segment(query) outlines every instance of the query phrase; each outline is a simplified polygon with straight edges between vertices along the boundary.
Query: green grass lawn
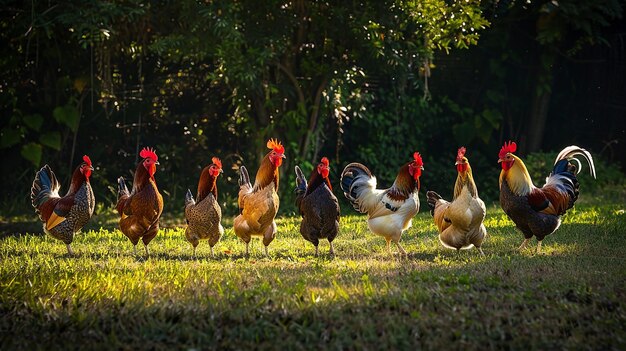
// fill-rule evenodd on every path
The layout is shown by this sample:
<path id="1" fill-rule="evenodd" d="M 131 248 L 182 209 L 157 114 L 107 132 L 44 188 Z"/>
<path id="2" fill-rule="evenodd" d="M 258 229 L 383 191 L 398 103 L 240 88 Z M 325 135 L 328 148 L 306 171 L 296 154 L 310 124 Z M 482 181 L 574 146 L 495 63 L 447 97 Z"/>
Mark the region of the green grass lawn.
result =
<path id="1" fill-rule="evenodd" d="M 217 255 L 211 259 L 207 242 L 200 242 L 197 260 L 191 257 L 192 249 L 183 236 L 183 227 L 173 222 L 150 243 L 152 257 L 133 256 L 131 243 L 113 225 L 110 211 L 91 222 L 89 229 L 104 225 L 106 229 L 90 229 L 78 235 L 72 246 L 78 257 L 67 257 L 64 243 L 40 234 L 3 234 L 0 238 L 0 350 L 77 348 L 86 349 L 240 349 L 249 348 L 304 349 L 405 349 L 418 347 L 432 349 L 626 349 L 626 208 L 624 204 L 602 205 L 580 205 L 568 213 L 560 230 L 544 239 L 543 254 L 534 255 L 535 240 L 531 248 L 518 254 L 515 250 L 523 238 L 499 208 L 489 207 L 486 223 L 489 236 L 483 247 L 487 257 L 481 257 L 476 250 L 455 253 L 440 246 L 432 220 L 425 209 L 414 219 L 413 227 L 404 234 L 402 242 L 410 257 L 403 259 L 387 255 L 384 240 L 368 231 L 364 218 L 345 208 L 339 237 L 335 240 L 336 259 L 329 259 L 327 241 L 320 244 L 321 257 L 313 257 L 313 246 L 299 236 L 299 218 L 280 218 L 278 237 L 270 246 L 270 259 L 263 258 L 261 241 L 253 240 L 250 259 L 243 258 L 245 247 L 231 231 L 232 218 L 225 219 L 226 235 L 215 247 Z M 15 221 L 34 222 L 34 216 Z"/>

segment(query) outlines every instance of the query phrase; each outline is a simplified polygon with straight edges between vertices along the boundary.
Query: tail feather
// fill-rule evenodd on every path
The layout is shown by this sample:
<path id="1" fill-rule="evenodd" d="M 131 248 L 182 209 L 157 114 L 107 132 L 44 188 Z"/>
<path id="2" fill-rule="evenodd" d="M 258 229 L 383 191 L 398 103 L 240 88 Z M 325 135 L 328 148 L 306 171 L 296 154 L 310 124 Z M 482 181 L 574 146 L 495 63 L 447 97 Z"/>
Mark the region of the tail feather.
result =
<path id="1" fill-rule="evenodd" d="M 195 203 L 194 197 L 193 196 L 190 190 L 188 189 L 186 194 L 185 197 L 185 207 L 186 207 L 190 205 L 194 205 Z"/>
<path id="2" fill-rule="evenodd" d="M 581 161 L 574 157 L 578 155 L 583 156 L 589 164 L 590 170 L 590 174 L 596 179 L 596 174 L 595 167 L 592 156 L 588 151 L 578 146 L 573 145 L 565 148 L 557 155 L 555 162 L 555 170 L 556 172 L 556 167 L 559 163 L 559 161 L 566 160 L 571 161 L 575 161 L 578 165 L 577 169 L 576 174 L 580 173 L 581 169 Z M 553 174 L 557 174 L 557 173 L 553 171 Z"/>
<path id="3" fill-rule="evenodd" d="M 118 200 L 125 195 L 129 197 L 130 193 L 126 185 L 125 181 L 123 177 L 119 177 L 118 180 Z"/>
<path id="4" fill-rule="evenodd" d="M 126 203 L 128 198 L 129 198 L 130 194 L 126 185 L 123 177 L 119 177 L 118 180 L 118 195 L 117 200 L 116 209 L 120 215 L 124 218 L 124 212 Z M 126 209 L 126 212 L 128 212 L 128 209 Z"/>
<path id="5" fill-rule="evenodd" d="M 438 200 L 443 199 L 440 195 L 433 191 L 428 191 L 426 194 L 427 198 L 427 202 L 430 209 L 430 213 L 433 217 L 434 215 L 435 207 Z"/>
<path id="6" fill-rule="evenodd" d="M 340 186 L 345 196 L 351 203 L 356 210 L 362 213 L 367 213 L 367 208 L 372 204 L 361 203 L 367 201 L 363 198 L 369 197 L 367 195 L 372 194 L 376 188 L 376 179 L 367 167 L 359 163 L 349 163 L 344 169 L 341 175 L 341 179 Z"/>
<path id="7" fill-rule="evenodd" d="M 595 166 L 591 154 L 586 150 L 577 146 L 573 145 L 565 148 L 557 155 L 552 172 L 546 179 L 546 184 L 542 189 L 544 193 L 547 197 L 551 206 L 547 211 L 552 211 L 559 215 L 564 214 L 567 209 L 572 208 L 579 195 L 579 182 L 576 176 L 581 170 L 581 161 L 574 157 L 580 155 L 588 162 L 591 175 L 596 178 Z M 570 161 L 575 161 L 577 165 L 575 165 Z M 556 192 L 552 190 L 556 188 Z"/>
<path id="8" fill-rule="evenodd" d="M 298 195 L 302 195 L 306 192 L 307 186 L 308 186 L 307 181 L 303 173 L 299 167 L 295 165 L 296 181 L 296 187 L 293 191 Z"/>
<path id="9" fill-rule="evenodd" d="M 245 186 L 251 187 L 251 184 L 249 175 L 247 170 L 243 164 L 240 168 L 240 175 L 239 180 L 238 182 L 240 187 Z"/>
<path id="10" fill-rule="evenodd" d="M 53 197 L 59 197 L 60 184 L 51 168 L 46 164 L 37 172 L 31 188 L 31 202 L 34 208 L 38 211 L 39 207 Z"/>
<path id="11" fill-rule="evenodd" d="M 294 191 L 296 195 L 295 203 L 298 210 L 306 192 L 308 186 L 306 178 L 300 168 L 296 165 L 295 167 L 296 179 L 296 186 L 294 190 Z"/>

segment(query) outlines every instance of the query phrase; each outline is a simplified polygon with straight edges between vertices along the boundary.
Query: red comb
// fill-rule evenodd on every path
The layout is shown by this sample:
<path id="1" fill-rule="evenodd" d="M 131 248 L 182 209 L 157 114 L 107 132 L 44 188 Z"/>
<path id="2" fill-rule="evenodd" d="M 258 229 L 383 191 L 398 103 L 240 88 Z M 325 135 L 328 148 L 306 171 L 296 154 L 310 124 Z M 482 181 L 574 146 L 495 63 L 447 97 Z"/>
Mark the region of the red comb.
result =
<path id="1" fill-rule="evenodd" d="M 154 162 L 158 161 L 158 157 L 156 154 L 154 149 L 148 147 L 144 147 L 140 153 L 140 157 L 145 158 L 143 159 L 149 158 L 153 160 Z"/>
<path id="2" fill-rule="evenodd" d="M 457 154 L 457 161 L 461 161 L 463 157 L 464 157 L 466 152 L 466 148 L 464 147 L 462 147 L 458 149 Z"/>
<path id="3" fill-rule="evenodd" d="M 212 160 L 213 164 L 214 164 L 220 169 L 222 169 L 222 164 L 220 159 L 216 157 L 213 157 Z"/>
<path id="4" fill-rule="evenodd" d="M 499 153 L 499 158 L 502 159 L 505 157 L 506 157 L 507 153 L 513 153 L 516 151 L 517 147 L 515 142 L 510 141 L 507 143 L 505 142 Z"/>
<path id="5" fill-rule="evenodd" d="M 423 164 L 422 158 L 418 151 L 413 154 L 413 157 L 415 162 L 418 166 L 422 166 Z"/>
<path id="6" fill-rule="evenodd" d="M 270 149 L 272 149 L 276 152 L 280 154 L 284 154 L 284 147 L 278 140 L 274 139 L 270 139 L 267 143 L 267 147 Z"/>
<path id="7" fill-rule="evenodd" d="M 329 166 L 329 161 L 327 157 L 322 157 L 321 162 L 323 164 L 327 167 Z"/>
<path id="8" fill-rule="evenodd" d="M 84 155 L 83 157 L 83 161 L 89 166 L 91 167 L 92 165 L 92 163 L 89 157 L 90 156 Z"/>

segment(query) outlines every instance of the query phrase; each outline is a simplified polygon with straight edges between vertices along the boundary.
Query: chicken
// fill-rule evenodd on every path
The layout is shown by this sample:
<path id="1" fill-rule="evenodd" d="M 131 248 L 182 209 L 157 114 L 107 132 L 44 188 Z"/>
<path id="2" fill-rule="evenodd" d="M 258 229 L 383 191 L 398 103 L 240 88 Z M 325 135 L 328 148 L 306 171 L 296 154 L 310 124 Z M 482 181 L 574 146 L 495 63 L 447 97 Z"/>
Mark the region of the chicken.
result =
<path id="1" fill-rule="evenodd" d="M 201 239 L 208 239 L 211 252 L 211 256 L 214 256 L 213 248 L 220 239 L 224 232 L 224 229 L 220 222 L 222 216 L 221 209 L 217 200 L 218 193 L 217 188 L 217 178 L 219 174 L 223 173 L 222 164 L 219 158 L 213 156 L 211 165 L 204 168 L 201 173 L 198 185 L 196 200 L 194 200 L 192 193 L 188 189 L 185 200 L 185 217 L 188 225 L 185 231 L 185 237 L 193 245 L 193 255 L 196 256 L 196 249 Z"/>
<path id="2" fill-rule="evenodd" d="M 376 188 L 376 179 L 367 167 L 359 163 L 349 163 L 342 172 L 340 185 L 346 197 L 357 211 L 368 215 L 368 227 L 373 233 L 384 237 L 387 243 L 387 249 L 390 254 L 390 242 L 394 242 L 402 254 L 406 255 L 406 252 L 399 242 L 403 231 L 407 230 L 411 226 L 412 220 L 419 210 L 418 192 L 420 187 L 420 178 L 423 168 L 422 158 L 419 153 L 415 152 L 412 160 L 401 167 L 391 188 L 383 190 Z"/>
<path id="3" fill-rule="evenodd" d="M 537 253 L 541 252 L 541 241 L 548 235 L 554 232 L 561 224 L 561 216 L 565 214 L 568 209 L 572 208 L 579 195 L 579 183 L 576 176 L 580 172 L 581 162 L 573 156 L 581 155 L 588 162 L 591 174 L 595 179 L 595 168 L 591 154 L 587 151 L 577 146 L 569 146 L 565 148 L 557 155 L 552 172 L 546 179 L 546 183 L 543 187 L 539 188 L 534 185 L 526 167 L 521 159 L 514 154 L 517 145 L 513 142 L 504 144 L 499 154 L 499 162 L 502 168 L 499 180 L 500 188 L 500 204 L 504 211 L 522 232 L 525 238 L 518 250 L 523 250 L 534 235 L 538 240 Z M 569 161 L 575 161 L 578 166 Z"/>
<path id="4" fill-rule="evenodd" d="M 268 256 L 268 246 L 276 236 L 277 228 L 274 219 L 279 207 L 279 199 L 277 191 L 279 184 L 279 174 L 278 170 L 285 156 L 283 144 L 271 138 L 267 143 L 267 147 L 271 150 L 262 160 L 257 173 L 254 185 L 250 184 L 250 177 L 245 167 L 241 166 L 240 170 L 238 202 L 240 213 L 234 220 L 234 230 L 236 235 L 246 243 L 246 255 L 249 255 L 249 244 L 252 236 L 261 237 L 266 251 L 264 255 Z"/>
<path id="5" fill-rule="evenodd" d="M 301 170 L 298 166 L 295 166 L 296 180 L 296 206 L 303 218 L 300 225 L 300 232 L 304 239 L 312 243 L 315 247 L 315 256 L 318 257 L 318 249 L 319 239 L 326 238 L 330 244 L 329 254 L 334 257 L 333 241 L 338 234 L 340 210 L 338 201 L 332 191 L 332 187 L 328 177 L 329 175 L 329 160 L 325 157 L 323 157 L 317 167 L 313 170 L 308 183 Z"/>
<path id="6" fill-rule="evenodd" d="M 48 165 L 44 165 L 37 173 L 33 182 L 30 195 L 32 204 L 41 221 L 44 223 L 43 227 L 44 231 L 51 236 L 64 242 L 69 255 L 74 255 L 71 246 L 75 233 L 81 230 L 93 214 L 95 205 L 95 197 L 89 179 L 94 168 L 89 157 L 85 155 L 82 162 L 74 171 L 71 180 L 70 186 L 66 195 L 59 197 L 60 185 L 54 173 Z"/>
<path id="7" fill-rule="evenodd" d="M 440 195 L 433 191 L 427 191 L 427 200 L 436 225 L 440 233 L 439 240 L 445 247 L 458 250 L 476 247 L 480 253 L 484 255 L 481 247 L 487 233 L 483 223 L 486 212 L 485 204 L 479 197 L 473 177 L 472 170 L 468 160 L 465 156 L 466 148 L 461 146 L 458 150 L 455 164 L 458 172 L 455 184 L 452 203 L 442 199 Z"/>
<path id="8" fill-rule="evenodd" d="M 118 178 L 118 183 L 119 187 L 117 204 L 116 208 L 120 216 L 119 226 L 122 233 L 128 237 L 134 246 L 134 253 L 137 254 L 136 246 L 140 238 L 143 242 L 147 256 L 150 254 L 148 245 L 152 239 L 156 236 L 159 229 L 159 221 L 163 208 L 163 199 L 158 189 L 154 176 L 158 163 L 158 157 L 153 149 L 145 148 L 140 152 L 140 156 L 143 160 L 139 163 L 135 172 L 132 191 L 129 192 L 123 177 Z"/>

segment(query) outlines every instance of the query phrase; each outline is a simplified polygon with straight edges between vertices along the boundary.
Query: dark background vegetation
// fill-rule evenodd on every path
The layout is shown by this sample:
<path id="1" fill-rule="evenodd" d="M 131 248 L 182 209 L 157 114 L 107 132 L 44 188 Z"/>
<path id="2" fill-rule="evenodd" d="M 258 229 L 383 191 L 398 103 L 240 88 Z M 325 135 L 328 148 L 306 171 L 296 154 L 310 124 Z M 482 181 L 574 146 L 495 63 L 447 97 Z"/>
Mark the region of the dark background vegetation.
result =
<path id="1" fill-rule="evenodd" d="M 556 152 L 566 145 L 577 144 L 590 150 L 598 162 L 598 182 L 583 176 L 583 184 L 590 192 L 613 187 L 623 192 L 623 165 L 626 141 L 626 26 L 623 18 L 624 0 L 513 1 L 302 1 L 127 1 L 25 2 L 3 1 L 0 12 L 0 39 L 3 49 L 0 59 L 0 133 L 2 210 L 5 215 L 30 213 L 29 188 L 37 168 L 50 163 L 67 190 L 69 175 L 85 153 L 97 165 L 92 180 L 100 211 L 115 202 L 115 179 L 121 175 L 131 178 L 142 146 L 156 147 L 161 164 L 156 177 L 168 211 L 182 211 L 185 189 L 196 187 L 199 173 L 213 155 L 223 159 L 225 174 L 218 183 L 224 210 L 230 215 L 236 212 L 237 167 L 244 163 L 255 173 L 267 139 L 275 136 L 285 144 L 287 160 L 282 169 L 282 214 L 292 213 L 293 166 L 298 163 L 308 170 L 322 155 L 331 158 L 333 183 L 338 194 L 338 177 L 344 165 L 355 160 L 368 165 L 384 187 L 390 185 L 398 168 L 418 149 L 426 161 L 421 188 L 450 194 L 456 174 L 453 165 L 457 147 L 466 146 L 482 198 L 497 200 L 498 152 L 504 140 L 517 140 L 521 157 L 525 158 L 538 184 L 549 171 Z"/>

